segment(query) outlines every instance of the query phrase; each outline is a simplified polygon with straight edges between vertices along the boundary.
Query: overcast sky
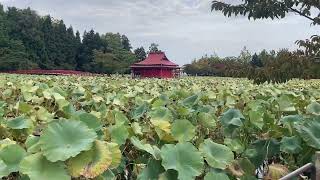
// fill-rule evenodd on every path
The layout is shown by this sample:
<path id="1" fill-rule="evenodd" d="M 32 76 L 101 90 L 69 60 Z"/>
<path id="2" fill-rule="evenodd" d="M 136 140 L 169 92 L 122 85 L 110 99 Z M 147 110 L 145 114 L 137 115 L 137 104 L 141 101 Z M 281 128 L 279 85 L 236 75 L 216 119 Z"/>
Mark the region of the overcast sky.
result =
<path id="1" fill-rule="evenodd" d="M 293 43 L 299 39 L 305 39 L 314 34 L 319 34 L 320 28 L 311 26 L 309 21 L 299 16 L 291 15 L 284 19 L 275 21 L 267 20 L 249 21 L 246 17 L 228 18 L 224 17 L 220 12 L 211 12 L 210 9 L 211 0 L 0 0 L 0 2 L 6 6 L 15 6 L 19 8 L 23 8 L 30 7 L 42 15 L 49 14 L 55 18 L 63 19 L 67 25 L 71 25 L 82 33 L 85 30 L 94 29 L 100 33 L 113 32 L 118 32 L 128 36 L 134 48 L 139 46 L 143 46 L 147 49 L 152 42 L 159 44 L 161 50 L 164 50 L 169 58 L 181 65 L 191 62 L 194 58 L 198 58 L 206 54 L 210 55 L 215 53 L 220 56 L 237 56 L 245 45 L 250 52 L 259 51 L 263 49 L 267 50 L 285 48 L 295 49 L 298 47 Z"/>

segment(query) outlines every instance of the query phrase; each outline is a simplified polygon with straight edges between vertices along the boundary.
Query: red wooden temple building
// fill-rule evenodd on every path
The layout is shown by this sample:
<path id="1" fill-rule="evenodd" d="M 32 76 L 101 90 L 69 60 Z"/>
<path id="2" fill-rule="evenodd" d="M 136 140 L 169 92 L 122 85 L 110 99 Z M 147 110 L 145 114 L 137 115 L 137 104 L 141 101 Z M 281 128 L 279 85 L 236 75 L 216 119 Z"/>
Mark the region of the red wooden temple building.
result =
<path id="1" fill-rule="evenodd" d="M 178 77 L 180 74 L 180 66 L 170 61 L 166 56 L 164 52 L 152 52 L 154 53 L 149 53 L 148 57 L 144 60 L 140 62 L 136 63 L 131 66 L 132 77 L 137 78 L 137 77 L 146 78 L 171 78 Z"/>

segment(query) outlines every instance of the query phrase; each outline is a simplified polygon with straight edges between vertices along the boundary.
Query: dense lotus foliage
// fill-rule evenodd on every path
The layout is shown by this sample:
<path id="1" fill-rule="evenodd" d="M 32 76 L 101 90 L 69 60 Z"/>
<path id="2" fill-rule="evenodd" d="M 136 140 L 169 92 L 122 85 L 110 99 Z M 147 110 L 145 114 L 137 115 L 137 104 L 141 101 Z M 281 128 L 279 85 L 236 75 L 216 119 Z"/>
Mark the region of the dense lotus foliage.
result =
<path id="1" fill-rule="evenodd" d="M 303 81 L 293 80 L 283 84 L 266 84 L 256 85 L 244 79 L 190 77 L 169 80 L 151 79 L 134 80 L 127 77 L 114 76 L 110 77 L 96 76 L 91 77 L 63 76 L 38 76 L 6 75 L 2 74 L 0 78 L 0 176 L 8 179 L 53 180 L 87 179 L 104 180 L 119 179 L 160 180 L 185 180 L 202 179 L 207 180 L 256 179 L 263 175 L 267 179 L 276 179 L 305 164 L 312 161 L 315 151 L 320 149 L 320 81 L 316 80 Z"/>

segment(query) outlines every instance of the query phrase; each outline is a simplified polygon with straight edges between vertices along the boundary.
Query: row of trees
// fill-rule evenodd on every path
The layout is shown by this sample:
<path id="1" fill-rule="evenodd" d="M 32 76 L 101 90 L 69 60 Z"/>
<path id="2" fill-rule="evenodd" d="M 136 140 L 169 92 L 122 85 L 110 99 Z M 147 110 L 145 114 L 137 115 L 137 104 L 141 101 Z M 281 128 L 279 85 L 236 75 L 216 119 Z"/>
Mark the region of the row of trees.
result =
<path id="1" fill-rule="evenodd" d="M 192 61 L 192 63 L 184 66 L 184 70 L 187 74 L 203 76 L 217 76 L 241 78 L 248 78 L 253 80 L 257 83 L 270 82 L 284 82 L 290 79 L 295 78 L 311 79 L 312 78 L 320 78 L 320 60 L 311 56 L 306 56 L 299 51 L 291 52 L 286 49 L 279 50 L 278 52 L 274 51 L 267 52 L 269 51 L 264 50 L 257 54 L 252 55 L 244 48 L 238 57 L 230 57 L 222 58 L 217 56 L 203 57 L 197 60 Z"/>
<path id="2" fill-rule="evenodd" d="M 6 11 L 0 3 L 0 71 L 27 69 L 57 69 L 78 70 L 99 73 L 124 73 L 129 71 L 130 64 L 145 58 L 147 53 L 143 47 L 138 48 L 132 51 L 132 47 L 127 36 L 116 33 L 112 33 L 100 34 L 92 30 L 84 33 L 81 39 L 79 31 L 74 32 L 73 27 L 67 27 L 63 21 L 54 19 L 50 16 L 40 16 L 34 11 L 30 9 L 18 9 L 14 7 L 9 7 Z M 154 43 L 150 48 L 158 47 Z"/>

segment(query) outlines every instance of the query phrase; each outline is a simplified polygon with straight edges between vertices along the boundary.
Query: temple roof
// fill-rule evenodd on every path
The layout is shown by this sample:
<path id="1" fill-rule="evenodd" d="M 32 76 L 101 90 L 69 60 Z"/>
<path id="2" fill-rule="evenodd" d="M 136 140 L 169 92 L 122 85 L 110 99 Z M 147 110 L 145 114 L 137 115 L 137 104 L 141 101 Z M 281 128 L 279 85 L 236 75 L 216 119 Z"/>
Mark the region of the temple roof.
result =
<path id="1" fill-rule="evenodd" d="M 178 64 L 176 64 L 170 61 L 166 56 L 164 52 L 155 52 L 153 53 L 149 53 L 148 57 L 144 60 L 140 62 L 134 64 L 130 67 L 137 67 L 152 66 L 156 66 L 154 67 L 161 66 L 159 67 L 165 66 L 174 67 L 178 67 Z"/>

